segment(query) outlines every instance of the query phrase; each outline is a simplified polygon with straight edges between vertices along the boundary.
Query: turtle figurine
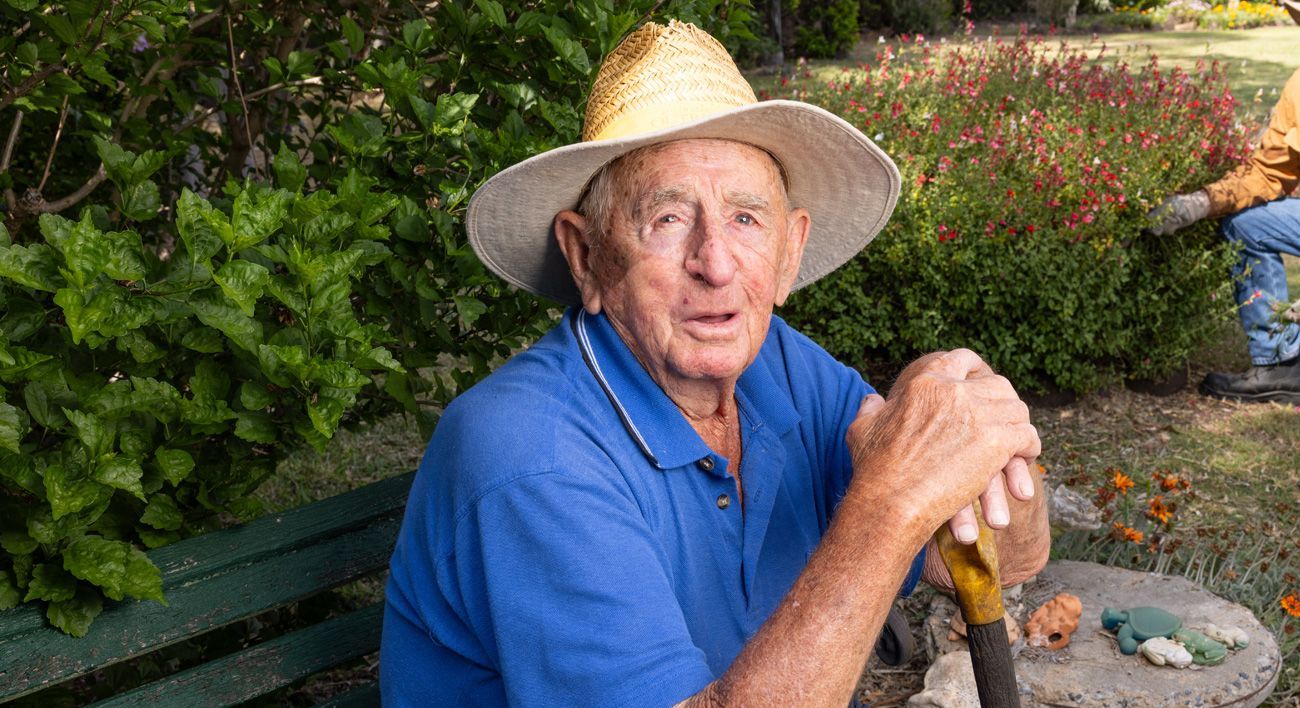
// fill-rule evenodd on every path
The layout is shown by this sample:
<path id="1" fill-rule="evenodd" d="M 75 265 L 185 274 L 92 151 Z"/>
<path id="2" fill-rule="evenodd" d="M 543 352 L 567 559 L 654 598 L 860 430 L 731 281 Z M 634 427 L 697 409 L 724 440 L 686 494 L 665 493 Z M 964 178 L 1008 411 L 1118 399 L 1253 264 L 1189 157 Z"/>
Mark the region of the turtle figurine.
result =
<path id="1" fill-rule="evenodd" d="M 1156 637 L 1169 637 L 1182 627 L 1182 621 L 1176 616 L 1162 609 L 1153 607 L 1140 607 L 1124 610 L 1107 607 L 1102 611 L 1101 620 L 1102 626 L 1107 630 L 1116 631 L 1120 651 L 1126 655 L 1132 655 L 1136 653 L 1141 642 Z"/>

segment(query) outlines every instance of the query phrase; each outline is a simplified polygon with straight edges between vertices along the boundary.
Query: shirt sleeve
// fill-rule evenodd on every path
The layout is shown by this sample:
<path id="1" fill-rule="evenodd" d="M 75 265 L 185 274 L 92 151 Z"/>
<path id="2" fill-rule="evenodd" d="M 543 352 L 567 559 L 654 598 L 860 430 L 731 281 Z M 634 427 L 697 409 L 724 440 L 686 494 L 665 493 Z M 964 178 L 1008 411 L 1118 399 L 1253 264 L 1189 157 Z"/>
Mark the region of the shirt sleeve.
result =
<path id="1" fill-rule="evenodd" d="M 1300 69 L 1288 80 L 1259 145 L 1248 162 L 1204 189 L 1210 200 L 1210 216 L 1222 216 L 1264 203 L 1292 193 L 1300 182 Z"/>
<path id="2" fill-rule="evenodd" d="M 562 471 L 523 476 L 482 496 L 456 523 L 453 552 L 443 567 L 444 592 L 463 599 L 463 618 L 481 640 L 492 645 L 510 705 L 674 705 L 714 680 L 702 651 L 694 645 L 650 529 L 633 501 L 614 485 L 593 473 Z"/>

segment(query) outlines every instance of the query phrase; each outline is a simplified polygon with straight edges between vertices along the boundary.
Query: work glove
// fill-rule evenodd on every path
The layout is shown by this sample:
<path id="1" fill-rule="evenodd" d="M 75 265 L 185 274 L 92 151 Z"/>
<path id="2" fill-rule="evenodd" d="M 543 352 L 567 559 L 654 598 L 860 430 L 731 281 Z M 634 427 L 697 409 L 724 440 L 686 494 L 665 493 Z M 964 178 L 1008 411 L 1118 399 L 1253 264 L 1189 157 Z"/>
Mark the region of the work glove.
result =
<path id="1" fill-rule="evenodd" d="M 1151 233 L 1160 236 L 1171 234 L 1207 216 L 1209 211 L 1209 197 L 1203 190 L 1183 195 L 1177 195 L 1165 199 L 1159 206 L 1148 213 L 1148 217 L 1156 222 L 1150 229 Z"/>

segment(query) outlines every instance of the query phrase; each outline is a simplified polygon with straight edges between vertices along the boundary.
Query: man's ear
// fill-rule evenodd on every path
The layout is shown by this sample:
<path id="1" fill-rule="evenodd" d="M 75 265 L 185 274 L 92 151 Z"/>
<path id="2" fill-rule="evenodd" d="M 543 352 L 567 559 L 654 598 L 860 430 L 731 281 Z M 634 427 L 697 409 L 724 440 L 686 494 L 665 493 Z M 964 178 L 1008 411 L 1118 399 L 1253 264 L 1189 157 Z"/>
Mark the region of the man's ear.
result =
<path id="1" fill-rule="evenodd" d="M 806 209 L 798 208 L 790 211 L 787 216 L 785 255 L 775 300 L 776 305 L 782 305 L 790 293 L 799 271 L 811 224 L 811 217 Z"/>
<path id="2" fill-rule="evenodd" d="M 598 314 L 601 309 L 601 299 L 591 264 L 592 250 L 586 240 L 586 218 L 574 211 L 566 210 L 555 215 L 553 229 L 558 245 L 568 264 L 573 278 L 581 295 L 584 308 L 591 314 Z"/>

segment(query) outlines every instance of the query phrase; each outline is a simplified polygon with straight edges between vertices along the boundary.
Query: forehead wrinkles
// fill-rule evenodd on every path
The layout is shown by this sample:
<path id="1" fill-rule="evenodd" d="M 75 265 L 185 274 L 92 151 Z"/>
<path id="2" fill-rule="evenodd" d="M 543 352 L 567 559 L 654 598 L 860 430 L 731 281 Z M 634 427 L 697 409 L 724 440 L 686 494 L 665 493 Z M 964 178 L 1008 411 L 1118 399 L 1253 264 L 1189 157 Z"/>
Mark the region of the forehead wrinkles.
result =
<path id="1" fill-rule="evenodd" d="M 622 157 L 614 166 L 611 176 L 616 183 L 620 206 L 626 208 L 633 220 L 640 221 L 644 214 L 666 204 L 692 200 L 693 188 L 687 184 L 652 185 L 656 175 L 651 161 L 667 147 L 675 143 L 666 143 L 643 148 Z M 760 159 L 769 191 L 784 208 L 786 195 L 784 175 L 775 159 L 765 150 L 740 143 L 761 154 L 765 159 Z M 721 195 L 727 203 L 749 210 L 768 211 L 774 204 L 762 194 L 744 189 L 726 188 Z"/>

